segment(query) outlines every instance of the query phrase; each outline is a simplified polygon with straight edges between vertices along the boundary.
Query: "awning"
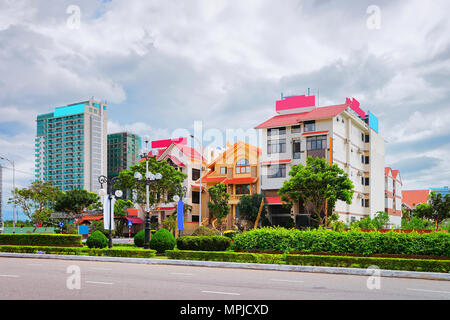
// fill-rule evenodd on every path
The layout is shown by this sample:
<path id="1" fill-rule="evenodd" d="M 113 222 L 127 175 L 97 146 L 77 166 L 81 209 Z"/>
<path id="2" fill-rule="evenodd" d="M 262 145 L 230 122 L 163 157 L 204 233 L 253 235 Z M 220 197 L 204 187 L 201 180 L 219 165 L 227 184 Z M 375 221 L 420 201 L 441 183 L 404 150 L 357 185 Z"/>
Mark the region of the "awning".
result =
<path id="1" fill-rule="evenodd" d="M 315 135 L 324 134 L 328 134 L 329 131 L 327 130 L 325 131 L 319 131 L 307 132 L 303 132 L 302 135 Z"/>
<path id="2" fill-rule="evenodd" d="M 80 219 L 77 219 L 76 218 L 77 222 L 77 223 L 81 224 L 83 222 L 88 221 L 88 222 L 92 221 L 96 221 L 101 220 L 103 219 L 103 215 L 97 215 L 93 216 L 85 216 Z M 78 223 L 78 220 L 80 221 Z"/>
<path id="3" fill-rule="evenodd" d="M 193 189 L 197 189 L 200 190 L 200 185 L 192 184 L 191 185 L 192 190 Z M 205 189 L 205 188 L 203 185 L 202 188 L 203 192 Z"/>
<path id="4" fill-rule="evenodd" d="M 284 159 L 286 160 L 281 160 L 267 161 L 261 162 L 261 165 L 265 165 L 278 164 L 288 163 L 291 162 L 291 159 Z"/>
<path id="5" fill-rule="evenodd" d="M 285 203 L 285 202 L 281 200 L 281 196 L 273 196 L 271 197 L 266 197 L 267 203 L 268 204 L 281 204 Z"/>
<path id="6" fill-rule="evenodd" d="M 244 178 L 237 178 L 225 179 L 223 182 L 226 184 L 248 184 L 253 183 L 257 181 L 257 178 L 255 177 L 248 177 Z"/>
<path id="7" fill-rule="evenodd" d="M 145 223 L 141 218 L 137 217 L 126 217 L 127 220 L 130 221 L 134 224 L 143 224 Z"/>

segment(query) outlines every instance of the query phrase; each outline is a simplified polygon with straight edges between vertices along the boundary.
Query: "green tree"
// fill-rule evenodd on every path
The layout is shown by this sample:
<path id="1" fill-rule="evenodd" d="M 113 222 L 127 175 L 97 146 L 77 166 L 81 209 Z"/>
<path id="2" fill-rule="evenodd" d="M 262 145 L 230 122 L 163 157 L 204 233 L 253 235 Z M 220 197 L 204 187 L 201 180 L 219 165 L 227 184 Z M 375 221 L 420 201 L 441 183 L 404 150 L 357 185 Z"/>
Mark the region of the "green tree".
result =
<path id="1" fill-rule="evenodd" d="M 261 204 L 261 202 L 264 198 L 264 204 L 262 208 L 260 217 L 260 221 L 262 225 L 267 225 L 269 222 L 267 218 L 267 211 L 266 200 L 264 194 L 253 194 L 249 196 L 247 195 L 242 195 L 237 206 L 239 210 L 239 217 L 251 223 L 252 227 L 256 221 Z"/>
<path id="2" fill-rule="evenodd" d="M 165 161 L 157 161 L 155 157 L 148 157 L 148 170 L 154 174 L 160 173 L 163 178 L 149 185 L 149 205 L 152 206 L 154 204 L 162 202 L 168 203 L 173 201 L 169 195 L 176 194 L 181 187 L 181 183 L 186 179 L 187 175 L 179 171 L 170 165 Z M 133 175 L 138 171 L 145 179 L 146 165 L 145 161 L 144 161 L 132 166 L 128 169 L 124 170 L 119 173 L 119 180 L 116 186 L 125 191 L 128 189 L 136 191 L 137 203 L 144 211 L 146 204 L 146 191 L 145 184 L 139 182 Z"/>
<path id="3" fill-rule="evenodd" d="M 77 219 L 81 218 L 84 210 L 93 207 L 100 207 L 100 197 L 96 194 L 83 189 L 74 189 L 63 193 L 59 194 L 54 204 L 53 209 L 59 212 L 64 212 L 69 219 Z"/>
<path id="4" fill-rule="evenodd" d="M 211 216 L 217 219 L 218 225 L 220 227 L 222 223 L 222 219 L 226 217 L 230 211 L 230 207 L 228 204 L 230 194 L 226 192 L 226 186 L 223 182 L 209 188 L 208 192 L 210 197 L 210 201 L 208 203 L 208 208 Z"/>
<path id="5" fill-rule="evenodd" d="M 422 218 L 428 219 L 434 221 L 436 226 L 443 221 L 450 218 L 450 194 L 446 194 L 444 197 L 441 193 L 439 193 L 432 191 L 428 198 L 428 203 L 420 204 L 414 209 L 413 215 L 417 217 Z"/>
<path id="6" fill-rule="evenodd" d="M 370 217 L 366 217 L 360 220 L 361 221 L 354 222 L 359 228 L 366 229 L 382 229 L 389 221 L 389 217 L 388 213 L 381 211 L 379 211 L 372 220 Z"/>
<path id="7" fill-rule="evenodd" d="M 134 208 L 134 203 L 130 200 L 117 199 L 115 202 L 114 207 L 114 212 L 115 230 L 115 234 L 119 237 L 123 237 L 123 230 L 126 224 L 127 218 L 126 220 L 127 213 L 128 215 L 127 209 L 130 208 Z"/>
<path id="8" fill-rule="evenodd" d="M 12 196 L 8 201 L 9 204 L 14 204 L 20 207 L 28 218 L 35 226 L 35 230 L 38 224 L 45 224 L 50 220 L 50 216 L 53 211 L 52 206 L 61 192 L 58 188 L 52 186 L 51 182 L 33 181 L 30 186 L 22 189 L 16 188 L 12 191 Z"/>
<path id="9" fill-rule="evenodd" d="M 284 182 L 282 188 L 277 192 L 281 195 L 281 199 L 291 205 L 301 200 L 306 204 L 310 204 L 313 213 L 311 218 L 319 224 L 319 226 L 324 225 L 325 217 L 330 215 L 338 199 L 351 205 L 354 187 L 352 182 L 348 177 L 347 173 L 335 164 L 331 165 L 323 158 L 313 158 L 309 156 L 306 161 L 306 165 L 294 165 L 289 173 L 290 178 Z M 327 214 L 325 214 L 325 199 L 327 202 Z"/>

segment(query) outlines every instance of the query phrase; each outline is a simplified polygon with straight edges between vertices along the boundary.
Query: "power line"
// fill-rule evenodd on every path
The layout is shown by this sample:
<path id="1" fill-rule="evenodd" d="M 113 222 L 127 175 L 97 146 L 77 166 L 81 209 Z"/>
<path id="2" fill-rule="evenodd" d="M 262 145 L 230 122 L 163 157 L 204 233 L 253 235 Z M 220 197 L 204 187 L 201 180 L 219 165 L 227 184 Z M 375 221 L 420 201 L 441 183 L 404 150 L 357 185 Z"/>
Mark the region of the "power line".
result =
<path id="1" fill-rule="evenodd" d="M 34 176 L 36 175 L 29 172 L 22 171 L 17 169 L 15 169 L 16 172 L 24 173 L 25 174 Z M 11 167 L 0 166 L 2 167 L 2 168 L 10 170 L 13 170 Z"/>

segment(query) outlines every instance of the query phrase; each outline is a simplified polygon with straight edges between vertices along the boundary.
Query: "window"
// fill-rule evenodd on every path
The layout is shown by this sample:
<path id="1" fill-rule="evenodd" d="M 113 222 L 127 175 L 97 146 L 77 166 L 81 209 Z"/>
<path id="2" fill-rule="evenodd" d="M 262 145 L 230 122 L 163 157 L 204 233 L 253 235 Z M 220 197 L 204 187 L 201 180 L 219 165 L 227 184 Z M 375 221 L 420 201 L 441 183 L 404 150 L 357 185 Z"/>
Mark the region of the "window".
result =
<path id="1" fill-rule="evenodd" d="M 368 164 L 369 164 L 369 156 L 365 156 L 364 158 L 365 162 L 363 163 Z"/>
<path id="2" fill-rule="evenodd" d="M 284 164 L 280 164 L 282 165 L 273 165 L 268 167 L 268 178 L 275 178 L 286 177 L 286 165 Z"/>
<path id="3" fill-rule="evenodd" d="M 197 191 L 192 191 L 192 203 L 198 204 L 199 202 L 199 197 L 200 193 Z"/>
<path id="4" fill-rule="evenodd" d="M 301 131 L 301 126 L 299 125 L 293 125 L 291 128 L 291 133 L 300 133 Z"/>
<path id="5" fill-rule="evenodd" d="M 200 177 L 200 170 L 198 169 L 194 169 L 193 167 L 192 172 L 192 180 L 194 181 L 199 179 Z"/>
<path id="6" fill-rule="evenodd" d="M 192 222 L 199 222 L 199 215 L 192 215 Z"/>
<path id="7" fill-rule="evenodd" d="M 305 121 L 304 124 L 304 132 L 310 132 L 315 131 L 315 122 L 314 120 L 312 121 Z"/>
<path id="8" fill-rule="evenodd" d="M 296 159 L 300 159 L 301 144 L 300 140 L 294 140 L 293 143 L 293 158 Z"/>
<path id="9" fill-rule="evenodd" d="M 268 140 L 267 143 L 267 150 L 268 154 L 277 153 L 282 153 L 286 152 L 286 139 L 280 139 L 278 140 Z"/>
<path id="10" fill-rule="evenodd" d="M 370 138 L 369 134 L 366 134 L 365 137 L 365 141 L 366 143 L 370 142 Z"/>
<path id="11" fill-rule="evenodd" d="M 284 127 L 281 127 L 277 128 L 272 128 L 268 129 L 267 134 L 269 136 L 278 135 L 282 135 L 286 134 L 286 128 Z"/>
<path id="12" fill-rule="evenodd" d="M 364 207 L 369 207 L 369 199 L 363 199 L 365 198 L 361 199 L 361 206 Z"/>
<path id="13" fill-rule="evenodd" d="M 236 185 L 236 194 L 250 194 L 250 185 L 248 184 L 243 184 L 239 185 Z"/>
<path id="14" fill-rule="evenodd" d="M 361 137 L 363 142 L 365 141 L 364 133 L 361 133 Z"/>
<path id="15" fill-rule="evenodd" d="M 241 158 L 236 164 L 236 173 L 238 174 L 245 173 L 249 173 L 250 171 L 250 165 L 248 160 L 244 158 Z"/>
<path id="16" fill-rule="evenodd" d="M 325 149 L 326 147 L 326 137 L 324 134 L 323 136 L 319 136 L 307 137 L 307 150 L 314 150 Z"/>
<path id="17" fill-rule="evenodd" d="M 222 175 L 226 175 L 227 173 L 227 167 L 220 167 L 220 174 Z"/>
<path id="18" fill-rule="evenodd" d="M 369 184 L 369 179 L 368 177 L 364 178 L 366 177 L 361 177 L 361 184 L 364 185 L 368 186 Z"/>

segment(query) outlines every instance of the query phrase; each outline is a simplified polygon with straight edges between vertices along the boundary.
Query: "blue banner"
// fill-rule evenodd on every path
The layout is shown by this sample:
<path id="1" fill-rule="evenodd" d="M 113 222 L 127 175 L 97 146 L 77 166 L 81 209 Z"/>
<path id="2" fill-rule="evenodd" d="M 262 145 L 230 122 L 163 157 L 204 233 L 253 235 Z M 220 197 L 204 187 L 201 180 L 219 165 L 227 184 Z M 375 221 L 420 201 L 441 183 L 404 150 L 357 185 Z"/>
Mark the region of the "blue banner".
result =
<path id="1" fill-rule="evenodd" d="M 178 230 L 182 231 L 183 229 L 184 231 L 184 226 L 183 209 L 184 205 L 183 201 L 180 200 L 178 203 L 177 208 L 177 222 Z"/>
<path id="2" fill-rule="evenodd" d="M 79 226 L 78 229 L 78 234 L 83 235 L 89 234 L 89 226 Z"/>

